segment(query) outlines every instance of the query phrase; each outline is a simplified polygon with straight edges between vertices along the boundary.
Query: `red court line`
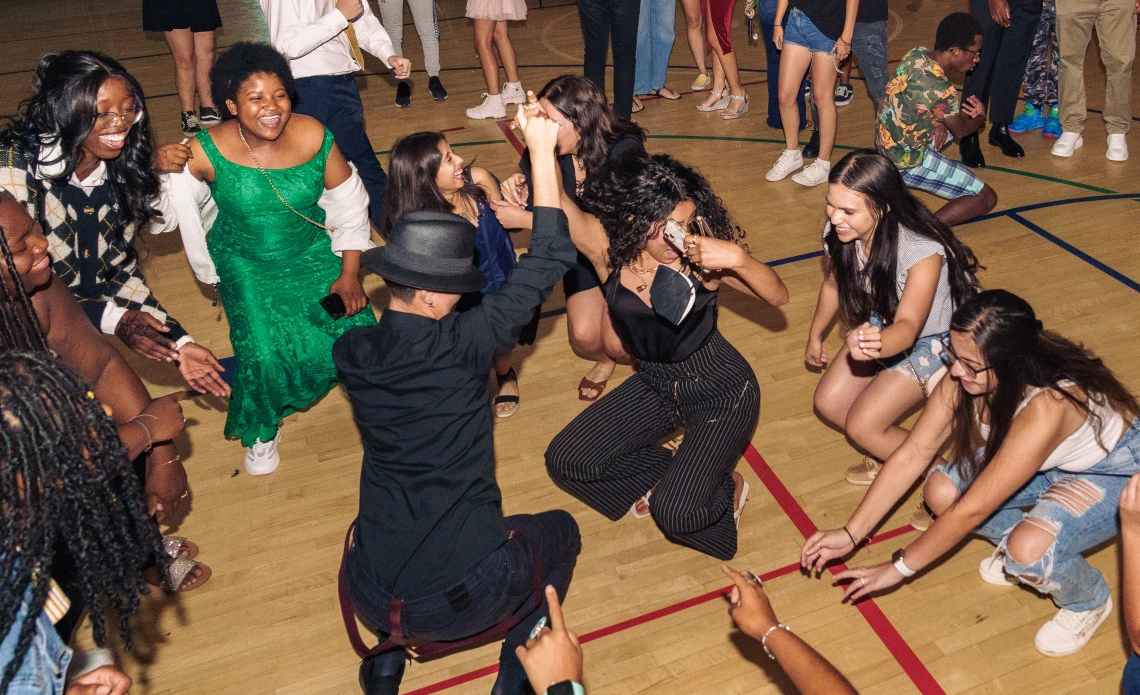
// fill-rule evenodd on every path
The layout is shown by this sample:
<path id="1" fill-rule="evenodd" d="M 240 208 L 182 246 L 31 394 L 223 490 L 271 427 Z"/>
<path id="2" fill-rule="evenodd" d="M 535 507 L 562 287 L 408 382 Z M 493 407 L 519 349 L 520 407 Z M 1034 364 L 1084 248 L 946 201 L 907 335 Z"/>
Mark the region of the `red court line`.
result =
<path id="1" fill-rule="evenodd" d="M 733 586 L 729 585 L 721 589 L 715 590 L 582 635 L 579 638 L 580 643 L 585 643 L 621 632 L 708 602 L 727 595 Z M 498 664 L 494 664 L 459 675 L 413 691 L 406 695 L 429 695 L 496 673 L 498 669 Z M 895 630 L 875 606 L 876 615 L 864 614 L 880 635 Z M 880 534 L 867 541 L 867 545 L 879 543 L 913 531 L 909 524 Z M 795 572 L 800 568 L 799 563 L 793 563 L 759 575 L 764 582 Z M 876 620 L 886 625 L 880 630 L 876 625 Z M 922 692 L 936 693 L 941 691 L 931 690 Z M 859 606 L 870 602 L 864 601 Z"/>
<path id="2" fill-rule="evenodd" d="M 513 119 L 505 119 L 496 121 L 497 125 L 504 134 L 509 143 L 515 148 L 517 152 L 521 155 L 525 149 L 522 143 L 515 134 L 510 125 Z"/>
<path id="3" fill-rule="evenodd" d="M 915 685 L 923 695 L 946 695 L 943 690 L 921 661 L 872 599 L 864 599 L 854 604 Z M 779 479 L 750 442 L 744 453 L 745 459 L 801 533 L 806 538 L 815 533 L 818 529 L 790 492 Z M 834 564 L 827 567 L 833 575 L 846 569 L 844 564 Z"/>

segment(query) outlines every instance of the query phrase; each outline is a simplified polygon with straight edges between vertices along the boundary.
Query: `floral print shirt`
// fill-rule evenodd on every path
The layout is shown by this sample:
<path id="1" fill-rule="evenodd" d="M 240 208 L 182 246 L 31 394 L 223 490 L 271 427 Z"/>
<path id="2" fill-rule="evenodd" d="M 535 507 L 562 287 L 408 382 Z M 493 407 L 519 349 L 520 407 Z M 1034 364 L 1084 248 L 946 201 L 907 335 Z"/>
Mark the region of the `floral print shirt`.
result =
<path id="1" fill-rule="evenodd" d="M 877 144 L 879 151 L 887 155 L 899 168 L 906 169 L 918 166 L 922 161 L 933 139 L 938 122 L 958 114 L 961 95 L 948 78 L 940 65 L 931 58 L 927 48 L 918 47 L 911 50 L 903 57 L 885 91 L 885 98 L 878 125 Z"/>

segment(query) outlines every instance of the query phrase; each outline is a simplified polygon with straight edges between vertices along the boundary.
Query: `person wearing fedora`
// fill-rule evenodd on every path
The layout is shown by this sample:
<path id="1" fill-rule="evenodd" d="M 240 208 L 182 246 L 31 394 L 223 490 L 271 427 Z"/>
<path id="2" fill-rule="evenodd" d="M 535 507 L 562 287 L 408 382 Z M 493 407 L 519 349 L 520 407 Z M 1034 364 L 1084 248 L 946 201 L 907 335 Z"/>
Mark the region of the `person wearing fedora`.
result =
<path id="1" fill-rule="evenodd" d="M 530 106 L 523 106 L 518 117 L 531 152 L 536 203 L 531 248 L 497 291 L 486 295 L 480 305 L 465 312 L 453 311 L 462 294 L 483 288 L 486 278 L 473 262 L 476 227 L 451 212 L 422 210 L 405 213 L 394 222 L 385 246 L 362 253 L 362 265 L 386 281 L 390 301 L 376 326 L 349 330 L 334 343 L 333 358 L 343 377 L 364 446 L 359 509 L 352 544 L 344 560 L 344 589 L 357 615 L 381 633 L 399 641 L 454 642 L 497 628 L 506 632 L 494 694 L 523 694 L 528 679 L 515 651 L 547 609 L 541 586 L 550 584 L 564 598 L 580 548 L 580 534 L 572 515 L 560 510 L 504 517 L 495 473 L 489 372 L 498 357 L 511 349 L 534 312 L 577 258 L 565 214 L 559 207 L 560 188 L 554 151 L 559 126 Z M 405 663 L 404 650 L 399 648 L 367 658 L 361 666 L 360 684 L 367 694 L 397 694 Z"/>

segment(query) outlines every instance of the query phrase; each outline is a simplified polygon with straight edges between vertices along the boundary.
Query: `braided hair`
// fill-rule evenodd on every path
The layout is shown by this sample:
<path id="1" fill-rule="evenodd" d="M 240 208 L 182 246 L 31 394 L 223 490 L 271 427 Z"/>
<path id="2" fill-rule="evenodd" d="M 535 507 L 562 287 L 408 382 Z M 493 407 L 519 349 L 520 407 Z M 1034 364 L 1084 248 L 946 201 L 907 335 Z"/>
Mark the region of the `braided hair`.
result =
<path id="1" fill-rule="evenodd" d="M 46 352 L 48 348 L 47 342 L 28 294 L 16 270 L 14 258 L 2 227 L 0 227 L 0 257 L 3 272 L 0 272 L 0 350 L 29 350 Z M 16 200 L 10 192 L 0 190 L 0 203 L 7 199 Z M 8 275 L 11 285 L 1 276 Z"/>
<path id="2" fill-rule="evenodd" d="M 37 621 L 49 593 L 56 547 L 63 546 L 76 563 L 77 588 L 89 607 L 94 639 L 99 646 L 106 642 L 106 614 L 111 610 L 118 618 L 120 636 L 130 646 L 130 620 L 138 608 L 139 594 L 147 591 L 140 569 L 161 552 L 159 529 L 147 513 L 141 489 L 113 422 L 84 382 L 73 371 L 48 353 L 6 351 L 0 354 L 0 575 L 0 636 L 19 630 L 14 657 L 0 678 L 0 692 L 6 692 L 32 642 Z M 17 628 L 16 616 L 28 593 L 28 612 Z"/>

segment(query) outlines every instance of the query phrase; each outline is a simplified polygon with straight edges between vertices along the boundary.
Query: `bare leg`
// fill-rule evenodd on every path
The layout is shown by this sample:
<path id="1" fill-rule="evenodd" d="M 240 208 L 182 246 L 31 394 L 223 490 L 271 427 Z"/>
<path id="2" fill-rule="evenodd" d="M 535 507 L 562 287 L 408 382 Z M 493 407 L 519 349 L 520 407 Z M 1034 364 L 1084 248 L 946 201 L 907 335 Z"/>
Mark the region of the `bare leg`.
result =
<path id="1" fill-rule="evenodd" d="M 604 297 L 599 287 L 572 294 L 567 300 L 567 326 L 570 345 L 575 354 L 587 360 L 594 360 L 595 364 L 584 378 L 598 384 L 607 381 L 616 367 L 616 363 L 610 356 L 606 350 L 603 328 L 603 319 L 608 319 Z M 584 389 L 581 395 L 592 399 L 598 395 L 594 389 Z"/>
<path id="2" fill-rule="evenodd" d="M 165 32 L 165 36 L 174 58 L 176 86 L 181 111 L 195 111 L 195 86 L 194 41 L 192 34 L 188 29 L 179 29 Z"/>
<path id="3" fill-rule="evenodd" d="M 934 214 L 949 226 L 954 226 L 983 215 L 993 210 L 997 203 L 997 194 L 987 183 L 979 194 L 965 196 L 949 201 Z"/>
<path id="4" fill-rule="evenodd" d="M 712 73 L 713 77 L 712 88 L 703 105 L 710 106 L 721 98 L 720 94 L 726 87 L 726 72 L 719 54 L 714 50 L 712 57 Z M 718 44 L 711 21 L 711 10 L 706 8 L 705 17 L 705 30 L 708 42 L 716 48 Z"/>
<path id="5" fill-rule="evenodd" d="M 498 80 L 498 65 L 493 44 L 496 21 L 484 19 L 474 19 L 474 43 L 480 62 L 487 88 L 487 93 L 491 95 L 497 95 L 501 92 Z"/>
<path id="6" fill-rule="evenodd" d="M 885 461 L 906 439 L 909 431 L 896 424 L 906 412 L 923 401 L 924 397 L 920 384 L 908 376 L 892 371 L 881 371 L 860 394 L 850 408 L 845 424 L 845 432 L 855 443 L 880 461 Z"/>
<path id="7" fill-rule="evenodd" d="M 879 369 L 876 363 L 858 362 L 850 359 L 848 348 L 844 345 L 823 374 L 817 386 L 814 396 L 814 406 L 821 417 L 845 431 L 846 423 L 852 405 L 863 391 L 869 386 Z"/>
<path id="8" fill-rule="evenodd" d="M 781 56 L 779 72 L 779 101 L 781 117 L 787 150 L 799 150 L 799 135 L 797 127 L 800 122 L 800 115 L 797 103 L 797 96 L 812 59 L 810 51 L 802 46 L 784 44 Z"/>
<path id="9" fill-rule="evenodd" d="M 502 381 L 500 386 L 499 384 L 497 396 L 519 396 L 520 392 L 516 377 Z M 507 376 L 512 368 L 512 355 L 509 353 L 500 357 L 496 363 L 495 368 L 496 376 L 501 379 Z M 518 408 L 517 403 L 500 403 L 496 405 L 496 413 L 501 416 Z"/>
<path id="10" fill-rule="evenodd" d="M 700 0 L 681 0 L 682 7 L 686 21 L 687 40 L 696 65 L 701 74 L 707 74 L 705 43 Z"/>
<path id="11" fill-rule="evenodd" d="M 193 33 L 195 83 L 200 106 L 210 108 L 215 106 L 210 90 L 209 73 L 213 65 L 215 45 L 215 35 L 214 31 Z"/>
<path id="12" fill-rule="evenodd" d="M 508 82 L 516 83 L 520 81 L 515 52 L 508 31 L 508 22 L 499 20 L 495 25 L 493 34 L 494 45 L 507 77 Z"/>
<path id="13" fill-rule="evenodd" d="M 820 138 L 820 148 L 818 158 L 830 162 L 837 131 L 837 109 L 835 105 L 834 96 L 837 76 L 834 57 L 827 53 L 811 53 L 812 64 L 813 96 L 818 111 Z"/>

